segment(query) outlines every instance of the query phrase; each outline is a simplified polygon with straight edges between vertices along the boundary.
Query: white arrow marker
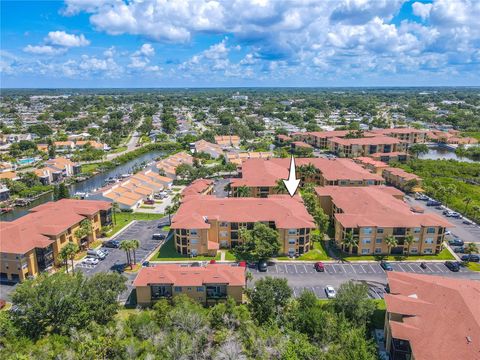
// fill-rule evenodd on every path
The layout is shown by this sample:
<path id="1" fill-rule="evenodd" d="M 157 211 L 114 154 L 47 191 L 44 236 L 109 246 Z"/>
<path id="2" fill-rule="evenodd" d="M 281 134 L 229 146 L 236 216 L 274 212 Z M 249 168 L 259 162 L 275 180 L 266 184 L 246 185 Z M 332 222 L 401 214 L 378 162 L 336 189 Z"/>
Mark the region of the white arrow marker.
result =
<path id="1" fill-rule="evenodd" d="M 300 181 L 301 180 L 296 178 L 295 160 L 293 154 L 291 157 L 291 161 L 290 166 L 289 175 L 288 179 L 282 179 L 291 197 L 293 197 L 299 185 Z"/>

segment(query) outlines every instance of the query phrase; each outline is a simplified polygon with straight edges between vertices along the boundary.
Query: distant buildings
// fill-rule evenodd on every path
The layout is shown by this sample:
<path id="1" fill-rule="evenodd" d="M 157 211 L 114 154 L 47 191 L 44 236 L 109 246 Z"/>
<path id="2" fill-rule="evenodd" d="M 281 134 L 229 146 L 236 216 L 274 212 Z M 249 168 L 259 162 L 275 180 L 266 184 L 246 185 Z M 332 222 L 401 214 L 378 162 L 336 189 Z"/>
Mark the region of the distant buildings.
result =
<path id="1" fill-rule="evenodd" d="M 222 264 L 211 264 L 199 267 L 184 266 L 177 264 L 143 267 L 139 272 L 133 283 L 136 290 L 137 304 L 143 306 L 150 305 L 161 299 L 170 299 L 176 296 L 183 294 L 204 305 L 213 305 L 219 302 L 226 301 L 227 297 L 233 298 L 238 303 L 243 302 L 243 295 L 246 285 L 245 267 Z"/>
<path id="2" fill-rule="evenodd" d="M 185 152 L 179 152 L 157 162 L 156 166 L 160 173 L 164 173 L 168 177 L 175 179 L 176 177 L 176 170 L 178 166 L 182 164 L 193 165 L 193 157 L 189 154 Z"/>
<path id="3" fill-rule="evenodd" d="M 182 196 L 201 195 L 210 195 L 213 191 L 214 180 L 205 179 L 196 179 L 188 186 L 182 190 Z"/>
<path id="4" fill-rule="evenodd" d="M 241 167 L 243 162 L 246 160 L 251 159 L 268 159 L 274 157 L 274 156 L 273 152 L 230 152 L 226 154 L 227 161 L 231 163 L 235 164 L 239 167 Z"/>
<path id="5" fill-rule="evenodd" d="M 30 276 L 34 276 L 54 265 L 58 265 L 62 263 L 59 257 L 60 250 L 70 242 L 77 243 L 81 248 L 96 240 L 99 235 L 101 227 L 111 223 L 111 203 L 100 201 L 63 199 L 56 202 L 48 202 L 34 208 L 30 209 L 30 213 L 11 222 L 0 222 L 0 276 L 1 280 L 22 281 Z M 92 233 L 81 239 L 76 237 L 76 230 L 80 228 L 80 223 L 86 219 L 90 220 L 92 225 Z"/>
<path id="6" fill-rule="evenodd" d="M 335 241 L 337 246 L 348 253 L 363 255 L 374 254 L 393 254 L 402 255 L 407 253 L 416 254 L 436 254 L 441 251 L 446 228 L 452 225 L 436 214 L 430 213 L 415 213 L 403 200 L 403 192 L 392 187 L 377 186 L 365 187 L 344 187 L 331 186 L 327 187 L 319 187 L 315 189 L 323 209 L 331 218 L 335 227 Z M 347 233 L 351 233 L 358 246 L 351 247 L 344 244 Z M 390 248 L 384 239 L 391 234 L 397 241 L 397 245 Z M 405 239 L 408 234 L 413 236 L 414 242 L 409 249 Z"/>
<path id="7" fill-rule="evenodd" d="M 397 272 L 388 272 L 389 293 L 385 295 L 386 310 L 385 333 L 385 344 L 391 360 L 418 359 L 435 359 L 439 360 L 462 359 L 478 359 L 480 352 L 480 282 L 473 280 L 455 279 L 445 277 Z"/>
<path id="8" fill-rule="evenodd" d="M 230 148 L 234 147 L 235 148 L 239 148 L 240 146 L 240 140 L 239 136 L 235 135 L 228 135 L 224 136 L 215 136 L 214 138 L 216 143 L 222 147 L 223 148 Z"/>
<path id="9" fill-rule="evenodd" d="M 241 228 L 252 229 L 256 222 L 262 222 L 274 229 L 278 230 L 281 247 L 280 254 L 300 255 L 310 250 L 310 232 L 316 227 L 313 219 L 305 208 L 300 198 L 287 195 L 277 195 L 265 199 L 247 198 L 218 198 L 211 196 L 188 196 L 183 199 L 179 209 L 173 218 L 171 228 L 174 232 L 174 241 L 177 252 L 186 255 L 210 255 L 214 256 L 219 248 L 231 248 L 236 246 L 241 240 L 238 235 Z"/>
<path id="10" fill-rule="evenodd" d="M 383 169 L 382 175 L 385 179 L 387 184 L 394 186 L 404 191 L 412 191 L 416 192 L 421 191 L 422 179 L 418 176 L 412 173 L 409 173 L 404 170 L 400 168 L 395 168 L 390 167 Z"/>
<path id="11" fill-rule="evenodd" d="M 223 150 L 221 146 L 217 144 L 211 143 L 202 139 L 203 140 L 199 140 L 194 143 L 190 144 L 190 148 L 196 153 L 204 153 L 209 154 L 211 158 L 216 159 L 223 155 Z"/>

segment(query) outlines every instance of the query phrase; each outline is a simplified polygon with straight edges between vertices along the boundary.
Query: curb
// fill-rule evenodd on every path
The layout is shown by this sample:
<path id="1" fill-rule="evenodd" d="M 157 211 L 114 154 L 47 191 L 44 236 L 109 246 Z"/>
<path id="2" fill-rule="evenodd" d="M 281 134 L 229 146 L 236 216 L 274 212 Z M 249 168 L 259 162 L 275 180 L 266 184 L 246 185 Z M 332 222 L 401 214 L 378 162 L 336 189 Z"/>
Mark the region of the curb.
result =
<path id="1" fill-rule="evenodd" d="M 132 221 L 123 227 L 113 235 L 112 236 L 105 238 L 111 240 L 112 240 L 123 232 L 129 227 L 138 221 L 139 220 L 132 220 Z"/>

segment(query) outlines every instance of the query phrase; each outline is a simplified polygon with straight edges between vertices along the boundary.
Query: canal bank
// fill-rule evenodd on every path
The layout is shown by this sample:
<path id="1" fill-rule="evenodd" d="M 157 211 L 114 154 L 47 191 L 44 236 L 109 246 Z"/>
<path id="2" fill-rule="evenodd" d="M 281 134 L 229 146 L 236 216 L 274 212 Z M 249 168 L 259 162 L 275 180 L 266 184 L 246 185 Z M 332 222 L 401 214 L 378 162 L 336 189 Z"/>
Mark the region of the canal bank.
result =
<path id="1" fill-rule="evenodd" d="M 462 162 L 467 162 L 472 163 L 479 162 L 469 158 L 456 155 L 455 148 L 450 145 L 444 144 L 446 145 L 438 144 L 430 144 L 428 153 L 419 155 L 419 159 L 428 160 L 454 160 Z"/>

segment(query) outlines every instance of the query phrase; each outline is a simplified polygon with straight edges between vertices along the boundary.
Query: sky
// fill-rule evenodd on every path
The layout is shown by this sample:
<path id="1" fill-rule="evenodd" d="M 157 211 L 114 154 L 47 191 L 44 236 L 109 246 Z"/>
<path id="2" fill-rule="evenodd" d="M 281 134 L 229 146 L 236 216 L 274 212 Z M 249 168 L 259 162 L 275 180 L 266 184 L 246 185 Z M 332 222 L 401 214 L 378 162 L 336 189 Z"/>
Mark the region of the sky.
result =
<path id="1" fill-rule="evenodd" d="M 0 79 L 2 88 L 111 87 L 244 87 L 265 86 L 306 87 L 356 86 L 480 86 L 480 0 L 182 0 L 93 0 L 35 1 L 1 0 L 1 24 Z"/>

